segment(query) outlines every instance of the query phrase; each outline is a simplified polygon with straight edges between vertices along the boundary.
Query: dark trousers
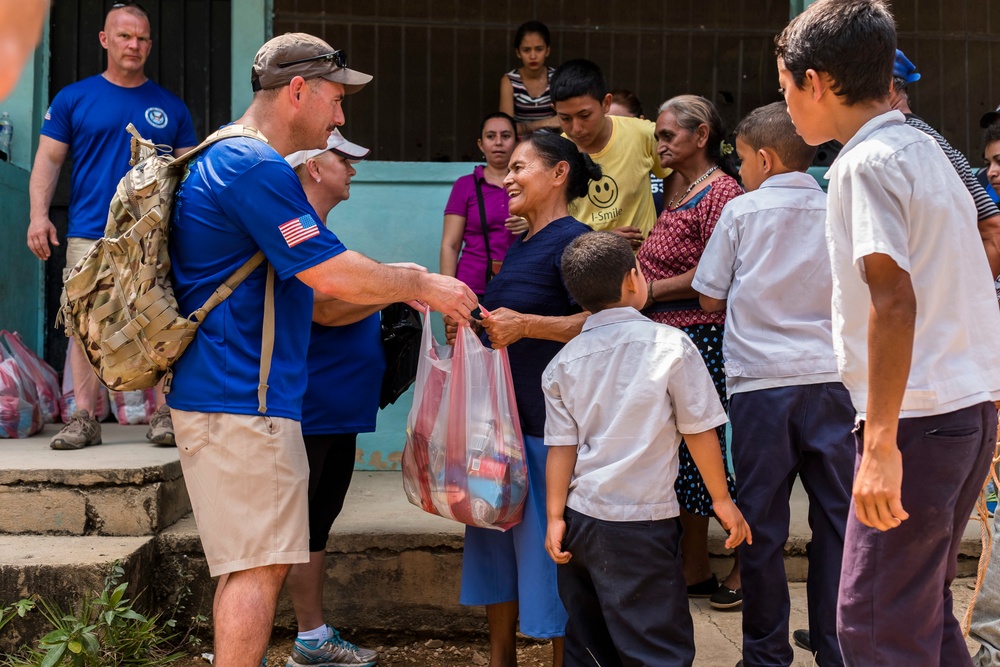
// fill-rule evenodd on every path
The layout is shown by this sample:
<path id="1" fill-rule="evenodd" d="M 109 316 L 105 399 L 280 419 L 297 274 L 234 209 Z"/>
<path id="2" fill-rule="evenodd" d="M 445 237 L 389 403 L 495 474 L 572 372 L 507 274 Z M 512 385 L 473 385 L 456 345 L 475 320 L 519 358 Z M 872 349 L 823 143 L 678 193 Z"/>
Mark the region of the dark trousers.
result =
<path id="1" fill-rule="evenodd" d="M 789 498 L 797 474 L 810 498 L 808 520 L 813 535 L 808 550 L 807 603 L 811 646 L 821 667 L 838 667 L 843 665 L 836 633 L 836 615 L 845 529 L 851 494 L 855 454 L 853 430 L 855 414 L 848 391 L 839 383 L 821 383 L 737 393 L 730 396 L 730 417 L 733 431 L 732 456 L 740 491 L 738 504 L 752 531 L 753 543 L 738 546 L 743 597 L 743 657 L 746 667 L 789 667 L 795 657 L 789 642 L 790 601 L 784 564 L 784 546 L 788 538 L 790 515 Z"/>
<path id="2" fill-rule="evenodd" d="M 984 403 L 946 414 L 900 420 L 897 438 L 903 466 L 901 503 L 910 516 L 898 527 L 884 532 L 859 523 L 852 503 L 847 526 L 838 615 L 838 634 L 846 665 L 861 667 L 899 666 L 916 667 L 971 667 L 972 662 L 958 622 L 953 613 L 950 587 L 956 575 L 959 544 L 977 497 L 985 481 L 996 442 L 997 413 L 992 403 Z M 857 459 L 859 463 L 863 445 L 863 424 L 857 435 Z"/>
<path id="3" fill-rule="evenodd" d="M 596 519 L 567 508 L 564 514 L 567 528 L 562 547 L 573 555 L 569 563 L 557 567 L 559 593 L 569 617 L 566 627 L 564 665 L 571 667 L 690 667 L 695 655 L 693 628 L 679 553 L 680 524 L 678 519 L 615 522 Z"/>

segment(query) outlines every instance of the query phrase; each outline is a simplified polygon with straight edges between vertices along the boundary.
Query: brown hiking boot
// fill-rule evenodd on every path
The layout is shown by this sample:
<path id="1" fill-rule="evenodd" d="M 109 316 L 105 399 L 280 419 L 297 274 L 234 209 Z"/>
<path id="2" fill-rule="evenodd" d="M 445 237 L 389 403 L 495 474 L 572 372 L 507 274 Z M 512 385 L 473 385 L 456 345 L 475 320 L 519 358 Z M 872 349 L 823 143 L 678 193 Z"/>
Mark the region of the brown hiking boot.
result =
<path id="1" fill-rule="evenodd" d="M 86 410 L 77 410 L 72 416 L 70 421 L 53 437 L 50 443 L 51 448 L 57 450 L 75 450 L 84 448 L 85 446 L 102 444 L 100 423 L 91 417 Z"/>
<path id="2" fill-rule="evenodd" d="M 145 438 L 152 443 L 161 446 L 175 446 L 175 439 L 170 411 L 168 405 L 164 404 L 157 409 L 150 418 L 149 428 Z"/>

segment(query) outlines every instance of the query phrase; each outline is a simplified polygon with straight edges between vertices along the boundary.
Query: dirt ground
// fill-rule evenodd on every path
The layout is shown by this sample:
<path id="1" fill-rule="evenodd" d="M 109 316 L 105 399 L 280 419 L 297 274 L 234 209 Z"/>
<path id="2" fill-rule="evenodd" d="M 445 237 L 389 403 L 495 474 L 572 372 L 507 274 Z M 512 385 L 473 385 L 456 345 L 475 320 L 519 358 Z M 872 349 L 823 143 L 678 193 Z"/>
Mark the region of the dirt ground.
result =
<path id="1" fill-rule="evenodd" d="M 488 664 L 488 640 L 448 640 L 430 639 L 419 641 L 400 641 L 377 644 L 378 639 L 366 641 L 351 637 L 361 645 L 376 650 L 380 653 L 379 666 L 386 667 L 417 666 L 426 667 L 484 666 Z M 552 664 L 550 643 L 521 639 L 518 645 L 518 667 L 544 667 Z M 293 639 L 274 637 L 267 654 L 269 667 L 284 667 L 291 651 Z M 201 657 L 193 657 L 172 663 L 178 667 L 206 667 L 209 663 Z"/>

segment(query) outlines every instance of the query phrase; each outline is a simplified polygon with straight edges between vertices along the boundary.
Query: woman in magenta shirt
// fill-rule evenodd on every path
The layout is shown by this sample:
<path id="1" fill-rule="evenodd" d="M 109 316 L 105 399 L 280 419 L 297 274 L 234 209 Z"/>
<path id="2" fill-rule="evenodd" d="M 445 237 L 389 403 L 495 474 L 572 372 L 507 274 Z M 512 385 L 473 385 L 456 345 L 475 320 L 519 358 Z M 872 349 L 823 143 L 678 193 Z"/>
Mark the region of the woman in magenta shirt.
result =
<path id="1" fill-rule="evenodd" d="M 508 198 L 502 184 L 508 170 L 508 164 L 517 141 L 514 120 L 504 112 L 489 114 L 483 121 L 478 146 L 486 158 L 486 165 L 476 166 L 473 173 L 459 178 L 455 183 L 445 209 L 443 234 L 440 255 L 440 273 L 457 277 L 479 296 L 484 294 L 487 281 L 487 271 L 490 267 L 494 276 L 507 251 L 520 231 L 516 224 L 521 218 L 511 219 L 508 209 Z M 480 193 L 485 213 L 485 224 L 480 209 Z M 514 231 L 507 229 L 509 223 Z"/>

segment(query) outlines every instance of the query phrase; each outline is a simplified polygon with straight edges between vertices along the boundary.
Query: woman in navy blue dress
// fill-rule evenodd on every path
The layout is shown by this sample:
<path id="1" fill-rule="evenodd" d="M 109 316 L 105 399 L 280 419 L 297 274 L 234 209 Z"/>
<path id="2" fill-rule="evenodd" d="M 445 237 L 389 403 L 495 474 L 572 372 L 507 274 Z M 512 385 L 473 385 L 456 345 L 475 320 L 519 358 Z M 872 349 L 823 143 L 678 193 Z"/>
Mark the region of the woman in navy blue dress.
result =
<path id="1" fill-rule="evenodd" d="M 546 531 L 545 490 L 544 401 L 541 388 L 541 373 L 564 344 L 579 333 L 586 317 L 565 288 L 560 268 L 562 252 L 572 240 L 591 229 L 567 214 L 567 202 L 586 194 L 589 181 L 601 179 L 601 169 L 568 140 L 550 132 L 540 132 L 530 136 L 514 150 L 505 182 L 511 213 L 528 219 L 529 229 L 511 245 L 499 274 L 488 284 L 482 303 L 489 315 L 481 320 L 485 340 L 495 348 L 507 348 L 527 457 L 529 486 L 522 523 L 505 532 L 470 527 L 466 529 L 460 602 L 464 605 L 485 605 L 490 629 L 491 667 L 516 667 L 515 634 L 519 620 L 521 633 L 534 637 L 553 639 L 553 666 L 562 664 L 562 641 L 567 616 L 558 595 L 555 564 L 543 549 Z M 448 322 L 449 341 L 454 338 L 455 324 Z"/>

